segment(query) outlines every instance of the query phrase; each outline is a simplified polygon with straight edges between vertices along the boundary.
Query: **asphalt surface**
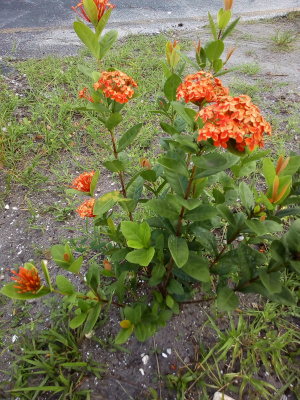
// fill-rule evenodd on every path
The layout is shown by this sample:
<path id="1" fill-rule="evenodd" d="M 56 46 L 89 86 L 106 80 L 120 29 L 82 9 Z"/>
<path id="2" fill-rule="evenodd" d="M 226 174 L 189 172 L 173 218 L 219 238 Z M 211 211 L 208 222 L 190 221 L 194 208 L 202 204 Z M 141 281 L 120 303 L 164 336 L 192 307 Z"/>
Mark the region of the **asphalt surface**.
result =
<path id="1" fill-rule="evenodd" d="M 72 27 L 77 14 L 70 8 L 77 5 L 78 0 L 0 0 L 0 57 L 5 58 L 11 55 L 15 58 L 42 57 L 48 54 L 67 55 L 75 54 L 80 44 Z M 219 8 L 223 6 L 223 1 L 217 0 L 110 0 L 116 5 L 108 25 L 111 28 L 118 28 L 121 37 L 129 33 L 139 33 L 143 34 L 156 33 L 171 29 L 176 29 L 190 30 L 201 26 L 207 22 L 207 12 L 210 11 L 215 16 Z M 300 0 L 235 0 L 232 10 L 234 17 L 240 16 L 244 19 L 255 19 L 283 15 L 292 11 L 300 11 Z"/>

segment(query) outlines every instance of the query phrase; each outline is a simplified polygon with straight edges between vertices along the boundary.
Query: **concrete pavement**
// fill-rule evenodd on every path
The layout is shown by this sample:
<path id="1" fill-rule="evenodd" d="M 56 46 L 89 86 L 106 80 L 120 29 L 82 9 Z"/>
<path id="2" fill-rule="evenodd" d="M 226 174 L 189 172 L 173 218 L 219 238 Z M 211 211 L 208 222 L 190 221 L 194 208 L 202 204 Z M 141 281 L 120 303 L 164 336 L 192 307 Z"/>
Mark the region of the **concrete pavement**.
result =
<path id="1" fill-rule="evenodd" d="M 13 58 L 41 57 L 48 54 L 67 55 L 75 54 L 80 44 L 79 40 L 73 30 L 73 22 L 76 18 L 76 13 L 71 9 L 72 5 L 76 6 L 78 0 L 0 0 L 0 57 L 4 58 L 9 56 L 14 48 Z M 198 28 L 207 22 L 207 12 L 210 11 L 212 15 L 216 15 L 218 9 L 223 6 L 223 1 L 218 0 L 111 0 L 116 6 L 112 14 L 109 24 L 109 28 L 118 28 L 120 37 L 130 33 L 138 33 L 142 34 L 155 33 L 176 28 L 186 30 Z M 287 0 L 283 1 L 265 0 L 235 0 L 232 11 L 234 18 L 240 16 L 244 19 L 255 19 L 285 14 L 292 11 L 300 11 L 300 0 Z"/>

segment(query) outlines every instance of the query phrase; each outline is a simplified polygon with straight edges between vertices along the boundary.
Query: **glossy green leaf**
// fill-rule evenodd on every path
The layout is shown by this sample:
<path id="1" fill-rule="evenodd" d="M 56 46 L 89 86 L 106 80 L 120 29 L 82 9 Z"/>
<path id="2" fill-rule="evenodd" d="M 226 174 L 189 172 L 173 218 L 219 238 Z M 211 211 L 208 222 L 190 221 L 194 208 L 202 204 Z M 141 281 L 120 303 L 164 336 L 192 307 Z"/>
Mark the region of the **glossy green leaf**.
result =
<path id="1" fill-rule="evenodd" d="M 222 54 L 224 50 L 224 45 L 223 41 L 219 40 L 216 40 L 211 43 L 206 47 L 205 48 L 206 56 L 211 63 L 215 62 L 218 58 L 219 59 Z"/>
<path id="2" fill-rule="evenodd" d="M 210 219 L 218 214 L 218 210 L 214 207 L 206 204 L 203 204 L 192 210 L 185 213 L 185 218 L 190 221 L 194 222 L 197 221 L 201 221 Z"/>
<path id="3" fill-rule="evenodd" d="M 173 158 L 167 157 L 168 156 L 163 156 L 158 159 L 158 163 L 162 165 L 165 168 L 171 171 L 174 171 L 178 173 L 178 174 L 186 177 L 189 178 L 189 173 L 187 167 L 179 162 Z"/>
<path id="4" fill-rule="evenodd" d="M 217 240 L 214 234 L 210 232 L 210 231 L 199 226 L 195 226 L 194 228 L 193 226 L 193 232 L 196 236 L 196 240 L 202 245 L 205 250 L 205 252 L 209 252 L 215 259 L 219 253 L 218 249 L 218 245 Z"/>
<path id="5" fill-rule="evenodd" d="M 177 75 L 176 74 L 172 74 L 167 80 L 165 83 L 164 88 L 164 92 L 166 97 L 169 102 L 174 101 L 176 101 L 177 88 L 181 82 L 181 78 Z"/>
<path id="6" fill-rule="evenodd" d="M 229 22 L 231 18 L 231 11 L 230 9 L 226 11 L 220 16 L 220 17 L 218 21 L 218 28 L 221 30 L 225 29 Z"/>
<path id="7" fill-rule="evenodd" d="M 83 324 L 87 317 L 88 313 L 86 312 L 84 313 L 82 313 L 73 318 L 69 323 L 69 325 L 71 329 L 75 329 L 81 325 Z"/>
<path id="8" fill-rule="evenodd" d="M 190 276 L 195 279 L 201 282 L 210 282 L 211 279 L 208 264 L 207 259 L 204 258 L 198 255 L 194 252 L 190 251 L 189 253 L 189 257 L 187 262 L 182 268 L 183 271 Z"/>
<path id="9" fill-rule="evenodd" d="M 94 1 L 92 0 L 83 0 L 83 6 L 86 13 L 92 24 L 96 27 L 98 23 L 98 12 L 97 7 Z"/>
<path id="10" fill-rule="evenodd" d="M 189 256 L 189 251 L 186 240 L 182 238 L 175 236 L 169 236 L 168 243 L 169 249 L 173 258 L 175 262 L 179 269 L 180 268 L 186 264 Z"/>
<path id="11" fill-rule="evenodd" d="M 115 159 L 116 160 L 112 160 L 103 162 L 103 166 L 107 169 L 112 172 L 117 172 L 123 171 L 125 170 L 125 166 L 121 160 Z"/>
<path id="12" fill-rule="evenodd" d="M 86 46 L 91 52 L 92 54 L 97 60 L 100 59 L 100 45 L 99 45 L 97 37 L 90 28 L 80 21 L 75 21 L 74 24 L 74 29 L 76 33 L 79 38 Z"/>
<path id="13" fill-rule="evenodd" d="M 237 296 L 233 290 L 228 287 L 221 287 L 217 292 L 217 306 L 220 311 L 231 311 L 237 308 L 239 304 L 239 300 Z"/>
<path id="14" fill-rule="evenodd" d="M 169 294 L 173 294 L 182 295 L 184 294 L 184 290 L 182 284 L 176 280 L 172 278 L 171 278 L 167 286 L 167 290 Z"/>
<path id="15" fill-rule="evenodd" d="M 57 275 L 56 278 L 56 284 L 59 290 L 64 293 L 70 295 L 74 293 L 75 291 L 75 290 L 71 282 L 65 277 L 61 275 Z"/>
<path id="16" fill-rule="evenodd" d="M 112 113 L 108 119 L 105 124 L 106 128 L 110 131 L 112 131 L 116 126 L 122 122 L 123 118 L 121 114 L 117 113 Z"/>
<path id="17" fill-rule="evenodd" d="M 121 231 L 125 237 L 127 241 L 128 246 L 136 249 L 140 249 L 144 247 L 148 247 L 150 243 L 151 231 L 149 226 L 146 222 L 140 223 L 142 224 L 131 221 L 121 221 Z"/>
<path id="18" fill-rule="evenodd" d="M 91 308 L 89 312 L 84 326 L 83 333 L 85 335 L 92 331 L 99 317 L 102 307 L 102 303 L 100 302 L 98 302 L 95 307 Z"/>
<path id="19" fill-rule="evenodd" d="M 276 173 L 275 168 L 272 162 L 269 158 L 265 158 L 263 161 L 263 171 L 264 175 L 268 188 L 273 184 Z"/>
<path id="20" fill-rule="evenodd" d="M 143 125 L 144 124 L 140 123 L 135 125 L 123 134 L 120 140 L 119 139 L 118 147 L 117 151 L 118 153 L 123 150 L 132 143 L 140 131 Z"/>
<path id="21" fill-rule="evenodd" d="M 66 253 L 65 246 L 57 244 L 51 247 L 51 255 L 54 262 L 60 267 L 65 268 L 63 269 L 68 269 L 71 263 L 65 260 L 64 259 L 64 254 Z"/>
<path id="22" fill-rule="evenodd" d="M 228 153 L 221 154 L 215 152 L 213 153 L 209 153 L 205 155 L 200 157 L 196 156 L 192 156 L 191 158 L 193 162 L 197 167 L 196 178 L 201 178 L 209 176 L 214 175 L 229 168 L 238 162 L 240 158 L 238 156 Z"/>
<path id="23" fill-rule="evenodd" d="M 76 260 L 69 266 L 68 271 L 72 272 L 77 274 L 79 271 L 82 265 L 83 261 L 83 256 L 81 256 Z"/>
<path id="24" fill-rule="evenodd" d="M 169 135 L 179 134 L 179 131 L 174 127 L 164 122 L 160 122 L 160 125 L 161 127 L 165 132 L 171 134 Z"/>
<path id="25" fill-rule="evenodd" d="M 265 268 L 260 268 L 258 272 L 259 272 L 259 276 L 262 282 L 270 294 L 276 293 L 280 293 L 282 290 L 282 285 L 280 281 L 281 275 L 280 271 L 268 273 L 267 269 Z"/>
<path id="26" fill-rule="evenodd" d="M 96 215 L 101 215 L 105 213 L 114 206 L 114 205 L 120 198 L 120 193 L 117 191 L 114 191 L 106 193 L 96 200 L 94 205 L 93 212 Z"/>
<path id="27" fill-rule="evenodd" d="M 98 23 L 96 28 L 96 32 L 95 32 L 98 39 L 98 41 L 100 37 L 102 32 L 110 17 L 111 16 L 112 8 L 109 8 L 103 15 Z"/>
<path id="28" fill-rule="evenodd" d="M 252 211 L 255 206 L 255 202 L 253 196 L 253 194 L 248 185 L 244 182 L 244 181 L 240 183 L 239 187 L 239 191 L 241 202 L 244 207 L 249 215 L 250 215 Z"/>
<path id="29" fill-rule="evenodd" d="M 126 329 L 122 329 L 117 336 L 115 340 L 115 344 L 118 345 L 125 343 L 129 338 L 130 337 L 134 327 L 132 324 L 132 326 Z"/>
<path id="30" fill-rule="evenodd" d="M 126 255 L 126 260 L 134 264 L 138 264 L 142 266 L 148 266 L 150 263 L 155 253 L 155 247 L 151 247 L 147 249 L 143 249 L 135 250 L 131 252 Z"/>
<path id="31" fill-rule="evenodd" d="M 6 296 L 13 299 L 24 300 L 28 300 L 37 298 L 42 297 L 52 292 L 49 288 L 44 287 L 36 293 L 34 294 L 31 292 L 22 293 L 18 293 L 19 289 L 15 288 L 14 285 L 16 285 L 16 282 L 11 282 L 2 287 L 3 288 L 0 290 L 0 294 L 1 293 Z"/>
<path id="32" fill-rule="evenodd" d="M 178 219 L 180 214 L 180 210 L 176 209 L 176 207 L 172 204 L 166 200 L 162 199 L 152 199 L 146 203 L 146 207 L 160 216 L 167 218 L 171 220 L 176 220 Z"/>
<path id="33" fill-rule="evenodd" d="M 238 18 L 230 24 L 227 28 L 223 33 L 224 34 L 222 34 L 220 39 L 223 40 L 230 34 L 231 34 L 233 30 L 234 30 L 240 19 L 240 17 Z"/>
<path id="34" fill-rule="evenodd" d="M 213 35 L 215 42 L 217 39 L 217 33 L 216 26 L 210 13 L 208 11 L 208 14 L 210 26 L 211 31 Z"/>
<path id="35" fill-rule="evenodd" d="M 107 32 L 106 32 L 101 38 L 99 42 L 100 48 L 100 54 L 99 59 L 100 57 L 101 61 L 107 52 L 112 46 L 117 39 L 118 35 L 118 31 L 116 30 L 111 30 Z"/>

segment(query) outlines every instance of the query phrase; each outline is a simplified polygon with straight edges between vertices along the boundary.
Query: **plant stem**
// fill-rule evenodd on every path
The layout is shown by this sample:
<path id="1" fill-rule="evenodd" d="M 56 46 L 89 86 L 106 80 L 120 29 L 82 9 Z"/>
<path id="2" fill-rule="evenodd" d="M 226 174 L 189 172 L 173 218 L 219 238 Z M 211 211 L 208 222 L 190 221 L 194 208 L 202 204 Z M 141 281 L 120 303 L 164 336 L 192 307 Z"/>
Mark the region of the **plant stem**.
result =
<path id="1" fill-rule="evenodd" d="M 122 189 L 122 193 L 124 198 L 127 198 L 127 195 L 124 183 L 122 171 L 120 171 L 118 172 L 121 185 Z M 114 155 L 115 159 L 118 159 L 118 153 L 116 147 L 114 135 L 112 130 L 110 131 L 113 148 Z M 130 211 L 129 213 L 129 217 L 132 222 L 133 220 L 132 214 Z"/>

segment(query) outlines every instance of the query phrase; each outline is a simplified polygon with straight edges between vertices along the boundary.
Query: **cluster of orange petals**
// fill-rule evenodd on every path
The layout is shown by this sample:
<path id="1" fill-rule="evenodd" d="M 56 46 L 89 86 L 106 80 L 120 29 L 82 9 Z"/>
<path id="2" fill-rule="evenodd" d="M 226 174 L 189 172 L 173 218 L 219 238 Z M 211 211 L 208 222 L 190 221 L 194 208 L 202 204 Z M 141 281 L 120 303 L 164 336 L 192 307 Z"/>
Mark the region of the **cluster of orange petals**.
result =
<path id="1" fill-rule="evenodd" d="M 94 103 L 92 96 L 91 96 L 86 87 L 80 91 L 79 92 L 79 99 L 84 98 L 89 101 L 93 103 Z"/>
<path id="2" fill-rule="evenodd" d="M 95 202 L 95 199 L 91 199 L 89 200 L 85 199 L 85 200 L 79 207 L 76 211 L 77 211 L 81 218 L 90 217 L 95 217 L 95 215 L 93 213 L 94 206 Z"/>
<path id="3" fill-rule="evenodd" d="M 247 145 L 252 152 L 256 146 L 263 147 L 264 143 L 263 133 L 265 133 L 271 136 L 271 127 L 262 116 L 258 108 L 252 104 L 249 96 L 243 95 L 234 98 L 229 96 L 220 100 L 215 104 L 209 106 L 199 112 L 196 118 L 201 117 L 205 124 L 204 128 L 199 130 L 199 134 L 198 141 L 205 140 L 212 138 L 216 147 L 221 146 L 226 149 L 229 139 L 234 139 L 236 143 L 236 148 L 242 152 Z"/>
<path id="4" fill-rule="evenodd" d="M 186 103 L 190 101 L 199 106 L 200 106 L 203 101 L 206 100 L 206 102 L 213 102 L 217 101 L 221 98 L 229 94 L 229 89 L 223 86 L 221 80 L 214 78 L 212 74 L 202 71 L 187 76 L 184 81 L 179 86 L 177 90 L 177 102 L 180 98 L 184 98 Z"/>
<path id="5" fill-rule="evenodd" d="M 41 285 L 41 281 L 37 270 L 35 269 L 29 270 L 31 269 L 25 269 L 24 267 L 20 267 L 19 274 L 14 271 L 11 272 L 17 276 L 17 278 L 13 277 L 11 278 L 16 281 L 18 285 L 14 285 L 15 288 L 19 289 L 17 293 L 24 293 L 32 291 L 34 295 L 39 289 Z"/>
<path id="6" fill-rule="evenodd" d="M 108 0 L 93 0 L 97 8 L 97 16 L 98 22 L 100 21 L 104 14 L 106 10 L 110 8 L 114 8 L 116 6 L 109 3 Z M 81 1 L 76 7 L 72 7 L 73 10 L 82 18 L 89 22 L 91 22 L 87 14 L 84 9 L 83 0 L 81 0 Z M 79 11 L 76 11 L 78 7 Z"/>
<path id="7" fill-rule="evenodd" d="M 95 174 L 95 172 L 93 171 L 89 173 L 85 172 L 75 179 L 72 184 L 71 188 L 75 189 L 81 192 L 90 192 L 90 188 L 93 177 Z"/>
<path id="8" fill-rule="evenodd" d="M 101 89 L 107 98 L 109 97 L 117 102 L 121 104 L 123 103 L 127 103 L 129 98 L 133 97 L 134 91 L 133 87 L 137 87 L 136 82 L 130 77 L 123 73 L 119 71 L 103 71 L 101 77 L 98 82 L 93 85 L 95 90 Z"/>

